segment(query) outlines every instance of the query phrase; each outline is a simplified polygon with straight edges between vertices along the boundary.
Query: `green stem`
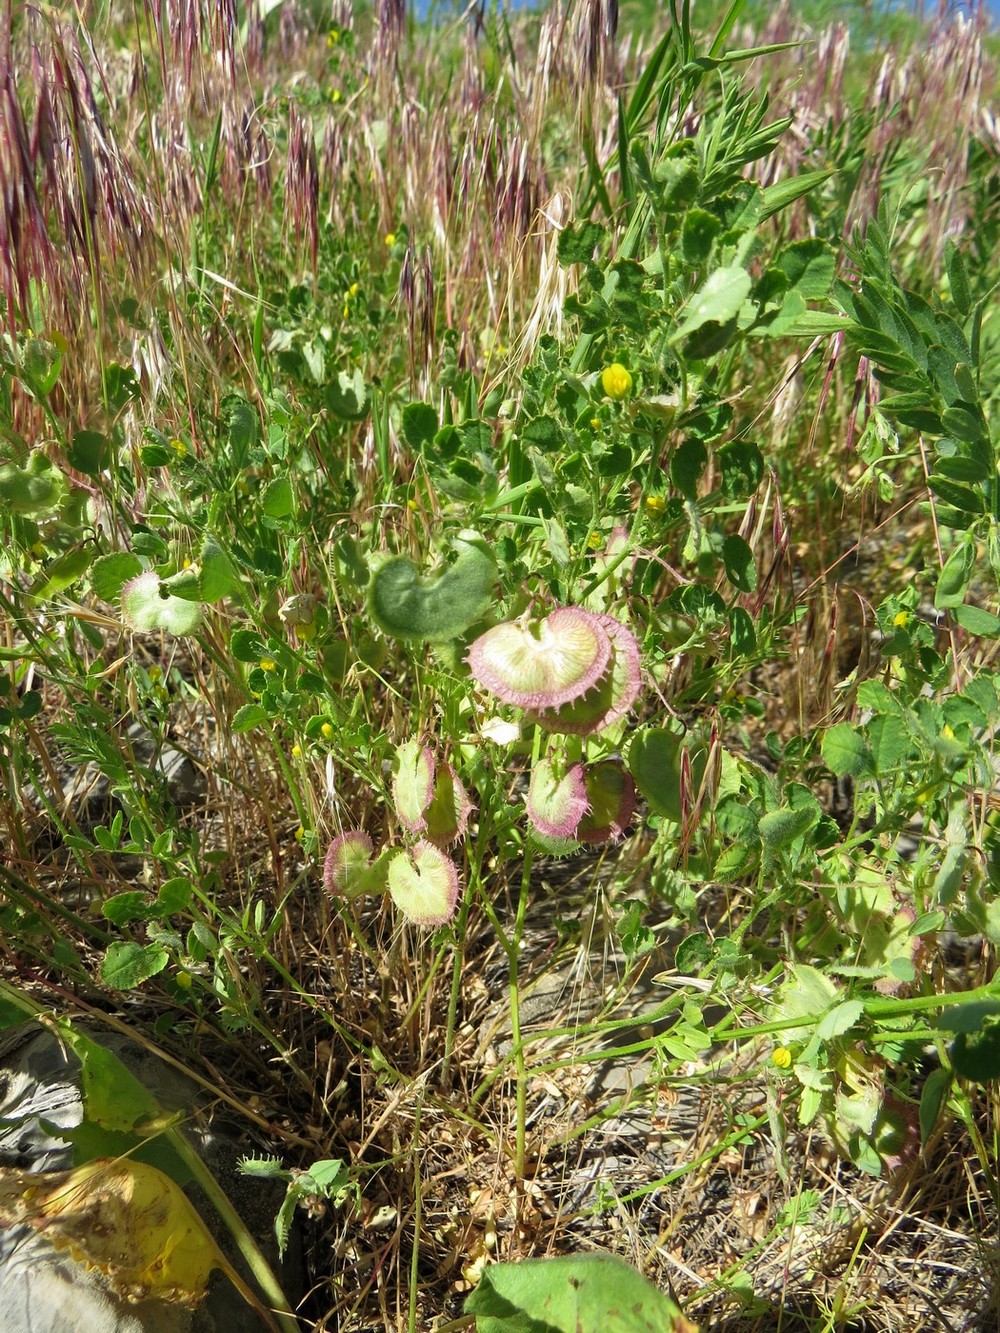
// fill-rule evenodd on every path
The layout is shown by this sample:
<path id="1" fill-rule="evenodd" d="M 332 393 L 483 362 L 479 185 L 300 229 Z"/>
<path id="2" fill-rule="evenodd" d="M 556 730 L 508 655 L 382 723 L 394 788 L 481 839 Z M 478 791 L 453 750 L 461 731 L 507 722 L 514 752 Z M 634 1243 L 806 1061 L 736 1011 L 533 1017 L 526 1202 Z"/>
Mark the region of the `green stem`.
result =
<path id="1" fill-rule="evenodd" d="M 508 981 L 512 1036 L 516 1081 L 516 1111 L 514 1164 L 516 1181 L 518 1185 L 523 1181 L 525 1164 L 526 1148 L 527 1083 L 525 1058 L 520 1021 L 518 973 L 519 955 L 526 909 L 531 870 L 532 856 L 531 844 L 527 843 L 525 848 L 515 927 L 508 952 Z"/>
<path id="2" fill-rule="evenodd" d="M 278 1280 L 254 1238 L 207 1166 L 179 1129 L 171 1129 L 166 1132 L 166 1137 L 224 1222 L 254 1278 L 272 1308 L 275 1318 L 262 1308 L 240 1281 L 235 1283 L 244 1295 L 265 1315 L 270 1326 L 284 1333 L 302 1333 L 299 1321 L 292 1312 Z M 239 1275 L 229 1272 L 230 1281 Z"/>

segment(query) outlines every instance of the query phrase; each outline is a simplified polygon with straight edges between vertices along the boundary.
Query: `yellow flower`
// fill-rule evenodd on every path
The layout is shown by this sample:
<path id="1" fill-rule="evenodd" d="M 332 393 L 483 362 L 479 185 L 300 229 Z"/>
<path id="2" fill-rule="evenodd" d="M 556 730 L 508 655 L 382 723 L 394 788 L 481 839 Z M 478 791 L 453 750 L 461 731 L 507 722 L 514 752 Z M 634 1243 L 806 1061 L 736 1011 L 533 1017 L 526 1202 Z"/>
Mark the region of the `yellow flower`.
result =
<path id="1" fill-rule="evenodd" d="M 955 734 L 952 728 L 948 724 L 944 724 L 942 731 L 942 737 L 946 739 L 951 740 L 955 738 Z"/>
<path id="2" fill-rule="evenodd" d="M 357 282 L 353 282 L 350 286 L 347 293 L 348 297 L 353 298 L 357 296 L 360 289 L 360 284 Z"/>
<path id="3" fill-rule="evenodd" d="M 658 495 L 651 495 L 646 497 L 645 502 L 646 509 L 649 513 L 659 515 L 665 513 L 666 503 L 663 497 Z"/>
<path id="4" fill-rule="evenodd" d="M 591 428 L 596 430 L 600 428 L 601 424 L 600 418 L 596 416 L 590 419 L 590 424 Z"/>
<path id="5" fill-rule="evenodd" d="M 300 842 L 305 838 L 305 828 L 300 824 L 296 829 L 294 835 L 296 840 Z"/>
<path id="6" fill-rule="evenodd" d="M 292 757 L 297 758 L 301 757 L 302 752 L 301 747 L 297 742 L 291 748 L 291 753 Z"/>
<path id="7" fill-rule="evenodd" d="M 341 99 L 341 92 L 339 88 L 334 88 L 330 95 L 331 102 L 335 104 L 339 103 Z"/>
<path id="8" fill-rule="evenodd" d="M 600 550 L 603 544 L 602 538 L 600 533 L 595 531 L 590 534 L 588 540 L 588 545 L 590 549 L 595 551 Z"/>
<path id="9" fill-rule="evenodd" d="M 264 657 L 260 659 L 259 664 L 260 669 L 265 672 L 274 672 L 276 669 L 276 664 L 275 660 L 269 657 Z"/>
<path id="10" fill-rule="evenodd" d="M 332 739 L 335 733 L 334 728 L 329 722 L 324 722 L 320 728 L 321 735 L 328 740 Z"/>
<path id="11" fill-rule="evenodd" d="M 623 399 L 632 389 L 632 377 L 630 373 L 622 364 L 616 362 L 604 368 L 601 375 L 601 383 L 605 394 L 610 398 L 616 400 Z"/>
<path id="12" fill-rule="evenodd" d="M 331 28 L 327 35 L 327 44 L 328 48 L 332 48 L 338 44 L 340 40 L 340 35 L 339 30 L 335 28 Z"/>
<path id="13" fill-rule="evenodd" d="M 385 245 L 389 248 L 391 248 L 396 244 L 397 238 L 396 233 L 392 231 L 385 234 L 384 241 Z"/>
<path id="14" fill-rule="evenodd" d="M 905 628 L 910 622 L 912 618 L 912 613 L 906 610 L 902 610 L 895 615 L 892 622 L 894 627 L 901 628 Z"/>
<path id="15" fill-rule="evenodd" d="M 174 451 L 177 456 L 182 458 L 186 456 L 188 452 L 188 448 L 185 442 L 179 438 L 175 438 L 169 441 L 169 447 Z"/>
<path id="16" fill-rule="evenodd" d="M 785 1071 L 791 1067 L 793 1058 L 792 1053 L 787 1047 L 779 1046 L 772 1051 L 771 1058 L 773 1064 L 778 1068 Z"/>

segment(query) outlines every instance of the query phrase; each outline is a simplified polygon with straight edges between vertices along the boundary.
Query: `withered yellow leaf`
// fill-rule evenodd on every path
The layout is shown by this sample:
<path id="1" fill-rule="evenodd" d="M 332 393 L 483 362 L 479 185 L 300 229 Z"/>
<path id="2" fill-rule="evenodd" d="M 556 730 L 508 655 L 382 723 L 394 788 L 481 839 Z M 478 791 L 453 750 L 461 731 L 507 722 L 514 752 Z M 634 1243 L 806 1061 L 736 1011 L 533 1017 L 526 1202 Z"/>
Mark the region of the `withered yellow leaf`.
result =
<path id="1" fill-rule="evenodd" d="M 184 1194 L 170 1178 L 152 1166 L 127 1159 L 99 1159 L 68 1172 L 34 1173 L 0 1169 L 0 1225 L 28 1224 L 77 1261 L 104 1274 L 115 1293 L 131 1300 L 165 1299 L 196 1307 L 204 1296 L 210 1274 L 216 1266 L 231 1271 L 215 1241 Z"/>

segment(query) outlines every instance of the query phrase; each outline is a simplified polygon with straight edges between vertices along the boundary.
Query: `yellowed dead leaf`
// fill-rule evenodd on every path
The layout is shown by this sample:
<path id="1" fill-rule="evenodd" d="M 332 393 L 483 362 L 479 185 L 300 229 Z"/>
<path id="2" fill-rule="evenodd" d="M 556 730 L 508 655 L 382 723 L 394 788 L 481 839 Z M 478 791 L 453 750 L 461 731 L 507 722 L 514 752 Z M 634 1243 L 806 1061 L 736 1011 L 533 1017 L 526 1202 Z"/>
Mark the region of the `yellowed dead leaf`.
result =
<path id="1" fill-rule="evenodd" d="M 60 1250 L 68 1250 L 73 1259 L 104 1274 L 116 1294 L 136 1302 L 152 1298 L 175 1301 L 194 1309 L 204 1297 L 209 1275 L 215 1267 L 230 1268 L 193 1206 L 172 1180 L 156 1168 L 128 1159 L 99 1159 L 68 1172 L 30 1173 L 0 1168 L 0 1225 L 29 1224 Z"/>

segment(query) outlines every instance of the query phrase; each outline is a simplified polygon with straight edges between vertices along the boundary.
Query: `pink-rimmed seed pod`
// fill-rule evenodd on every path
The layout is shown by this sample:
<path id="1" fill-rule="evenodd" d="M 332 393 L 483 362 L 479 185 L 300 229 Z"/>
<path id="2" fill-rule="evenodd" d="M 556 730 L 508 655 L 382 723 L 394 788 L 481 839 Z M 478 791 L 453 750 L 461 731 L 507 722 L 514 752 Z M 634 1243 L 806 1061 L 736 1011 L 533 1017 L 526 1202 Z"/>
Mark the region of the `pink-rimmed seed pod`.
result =
<path id="1" fill-rule="evenodd" d="M 411 833 L 421 833 L 428 827 L 425 814 L 434 797 L 436 761 L 430 748 L 412 738 L 398 746 L 393 763 L 392 796 L 394 810 L 401 824 Z"/>
<path id="2" fill-rule="evenodd" d="M 619 841 L 630 823 L 636 807 L 636 790 L 632 777 L 620 760 L 606 759 L 586 766 L 584 773 L 584 785 L 589 802 L 589 809 L 580 822 L 575 835 L 583 842 L 592 844 Z"/>
<path id="3" fill-rule="evenodd" d="M 459 893 L 459 883 L 457 867 L 445 853 L 428 841 L 422 840 L 395 857 L 388 867 L 388 889 L 394 903 L 411 923 L 422 926 L 437 926 L 445 924 L 454 916 Z"/>
<path id="4" fill-rule="evenodd" d="M 539 760 L 532 769 L 526 801 L 527 813 L 532 826 L 539 834 L 558 839 L 574 839 L 577 829 L 589 806 L 584 780 L 584 767 L 578 763 L 566 768 L 547 757 Z"/>
<path id="5" fill-rule="evenodd" d="M 464 834 L 473 808 L 473 804 L 464 785 L 450 765 L 445 763 L 438 765 L 432 800 L 426 810 L 426 838 L 439 847 L 444 847 L 454 842 Z"/>
<path id="6" fill-rule="evenodd" d="M 131 629 L 148 632 L 162 630 L 179 637 L 192 634 L 199 628 L 202 620 L 202 608 L 199 602 L 174 596 L 154 571 L 146 571 L 126 581 L 120 591 L 121 617 Z"/>
<path id="7" fill-rule="evenodd" d="M 631 631 L 610 615 L 597 615 L 597 619 L 610 639 L 612 649 L 609 667 L 590 692 L 554 710 L 529 713 L 529 720 L 550 731 L 581 735 L 593 734 L 607 729 L 626 716 L 638 696 L 641 686 L 641 666 L 639 645 Z"/>
<path id="8" fill-rule="evenodd" d="M 327 893 L 347 898 L 358 897 L 370 891 L 366 880 L 371 867 L 373 848 L 372 840 L 366 833 L 359 831 L 348 831 L 335 838 L 329 848 L 324 861 L 323 880 Z"/>
<path id="9" fill-rule="evenodd" d="M 561 607 L 540 620 L 527 617 L 493 626 L 471 644 L 467 660 L 474 679 L 503 702 L 534 711 L 557 708 L 585 695 L 602 678 L 611 657 L 612 643 L 598 616 L 579 607 Z"/>

